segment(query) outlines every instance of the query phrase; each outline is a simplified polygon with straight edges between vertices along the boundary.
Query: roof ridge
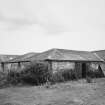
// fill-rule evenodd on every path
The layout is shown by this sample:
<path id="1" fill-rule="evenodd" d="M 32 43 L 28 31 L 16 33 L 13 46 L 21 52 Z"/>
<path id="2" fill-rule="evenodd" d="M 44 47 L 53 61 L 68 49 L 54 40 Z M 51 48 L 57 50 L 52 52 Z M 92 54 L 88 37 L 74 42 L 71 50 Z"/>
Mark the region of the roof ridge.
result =
<path id="1" fill-rule="evenodd" d="M 94 51 L 90 51 L 93 52 L 98 52 L 105 51 L 105 50 L 98 50 Z"/>
<path id="2" fill-rule="evenodd" d="M 88 52 L 89 53 L 91 51 L 88 51 L 76 50 L 64 49 L 57 49 L 60 50 L 70 51 L 77 52 Z"/>
<path id="3" fill-rule="evenodd" d="M 52 52 L 48 54 L 48 58 L 50 58 L 50 57 L 55 55 L 56 53 L 57 52 L 62 55 L 63 54 L 59 51 L 60 50 L 55 48 L 51 50 L 53 51 Z"/>

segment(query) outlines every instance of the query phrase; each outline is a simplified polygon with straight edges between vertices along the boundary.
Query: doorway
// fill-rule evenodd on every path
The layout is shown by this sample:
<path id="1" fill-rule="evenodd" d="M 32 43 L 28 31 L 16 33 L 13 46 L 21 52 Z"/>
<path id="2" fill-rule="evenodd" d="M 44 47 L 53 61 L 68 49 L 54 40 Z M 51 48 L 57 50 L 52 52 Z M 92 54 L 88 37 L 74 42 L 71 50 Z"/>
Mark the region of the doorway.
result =
<path id="1" fill-rule="evenodd" d="M 86 63 L 82 63 L 82 78 L 86 78 Z"/>

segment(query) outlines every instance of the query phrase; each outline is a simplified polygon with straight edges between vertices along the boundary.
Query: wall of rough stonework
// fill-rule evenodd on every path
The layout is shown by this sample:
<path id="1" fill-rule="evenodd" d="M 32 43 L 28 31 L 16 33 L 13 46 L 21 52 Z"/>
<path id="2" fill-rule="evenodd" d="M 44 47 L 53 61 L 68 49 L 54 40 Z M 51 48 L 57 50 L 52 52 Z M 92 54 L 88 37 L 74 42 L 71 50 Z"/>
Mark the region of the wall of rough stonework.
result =
<path id="1" fill-rule="evenodd" d="M 4 73 L 8 72 L 9 68 L 10 70 L 11 65 L 10 64 L 6 65 L 4 64 L 3 66 L 0 62 L 0 71 L 2 72 L 6 72 Z M 3 69 L 3 67 L 4 67 L 4 68 Z"/>
<path id="2" fill-rule="evenodd" d="M 31 63 L 27 62 L 21 62 L 20 64 L 16 63 L 4 63 L 4 71 L 3 70 L 1 63 L 0 66 L 0 71 L 6 72 L 12 71 L 16 71 L 14 70 L 19 71 L 23 69 L 28 65 Z"/>
<path id="3" fill-rule="evenodd" d="M 104 69 L 104 75 L 105 73 L 105 63 L 103 66 L 101 63 L 95 62 L 66 62 L 68 61 L 64 62 L 60 62 L 54 61 L 52 63 L 52 69 L 53 73 L 58 72 L 56 71 L 67 70 L 74 70 L 76 74 L 77 78 L 82 78 L 83 75 L 82 74 L 83 70 L 82 65 L 84 63 L 86 63 L 86 74 L 87 76 L 92 75 L 98 75 L 100 76 L 98 77 L 103 76 L 102 71 L 101 69 L 104 68 L 103 71 Z M 100 64 L 100 69 L 99 67 Z"/>
<path id="4" fill-rule="evenodd" d="M 89 71 L 92 71 L 91 73 L 91 75 L 93 71 L 93 76 L 94 75 L 96 75 L 100 77 L 103 77 L 105 73 L 104 68 L 102 64 L 102 63 L 95 62 L 97 63 L 92 62 L 91 64 L 90 62 Z"/>
<path id="5" fill-rule="evenodd" d="M 22 70 L 23 69 L 28 65 L 31 63 L 27 62 L 22 62 L 20 63 L 12 63 L 11 66 L 10 70 L 13 71 L 11 70 L 16 70 L 17 72 Z"/>
<path id="6" fill-rule="evenodd" d="M 100 63 L 90 63 L 90 67 L 89 65 L 90 69 L 90 70 L 94 71 L 98 70 L 99 64 Z"/>
<path id="7" fill-rule="evenodd" d="M 71 62 L 58 62 L 54 61 L 53 63 L 52 61 L 52 68 L 53 72 L 56 72 L 60 70 L 68 70 L 69 68 L 69 70 L 73 69 L 71 70 L 75 69 L 75 63 Z"/>

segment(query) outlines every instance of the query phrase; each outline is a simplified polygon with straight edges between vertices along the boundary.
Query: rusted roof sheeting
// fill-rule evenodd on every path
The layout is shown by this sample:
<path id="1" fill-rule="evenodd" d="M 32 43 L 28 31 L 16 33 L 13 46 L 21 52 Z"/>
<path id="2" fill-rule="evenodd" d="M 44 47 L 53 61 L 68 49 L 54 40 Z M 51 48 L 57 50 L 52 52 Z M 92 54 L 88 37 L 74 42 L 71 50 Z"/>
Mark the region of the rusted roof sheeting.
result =
<path id="1" fill-rule="evenodd" d="M 34 60 L 47 60 L 45 59 L 50 60 L 69 60 L 74 61 L 72 60 L 77 61 L 104 61 L 98 57 L 94 54 L 90 52 L 86 51 L 76 51 L 72 50 L 60 49 L 52 49 L 47 51 L 46 51 L 42 53 L 35 57 L 37 58 Z"/>
<path id="2" fill-rule="evenodd" d="M 17 55 L 0 55 L 0 62 L 6 62 L 7 61 L 15 58 L 19 56 Z"/>
<path id="3" fill-rule="evenodd" d="M 99 57 L 105 61 L 105 50 L 101 50 L 97 51 L 93 51 L 92 53 L 94 53 L 98 55 Z"/>
<path id="4" fill-rule="evenodd" d="M 32 58 L 30 57 L 37 55 L 39 53 L 29 53 L 19 56 L 17 58 L 7 61 L 12 63 L 19 62 L 26 62 L 31 61 Z"/>
<path id="5" fill-rule="evenodd" d="M 23 61 L 21 62 L 29 61 L 44 60 L 55 60 L 62 61 L 60 60 L 65 61 L 87 61 L 91 62 L 89 61 L 94 62 L 94 61 L 97 62 L 103 62 L 104 60 L 102 59 L 94 53 L 93 52 L 83 51 L 68 50 L 64 49 L 50 49 L 50 50 L 40 53 L 31 53 L 25 54 L 14 59 L 7 62 L 13 63 L 11 62 L 19 62 Z"/>

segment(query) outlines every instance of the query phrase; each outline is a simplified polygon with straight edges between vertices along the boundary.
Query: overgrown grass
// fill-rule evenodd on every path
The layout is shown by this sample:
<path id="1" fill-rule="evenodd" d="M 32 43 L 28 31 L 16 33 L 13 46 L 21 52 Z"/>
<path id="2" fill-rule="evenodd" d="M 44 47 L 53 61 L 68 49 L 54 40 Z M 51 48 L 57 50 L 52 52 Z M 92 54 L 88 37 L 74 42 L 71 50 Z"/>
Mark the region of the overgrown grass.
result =
<path id="1" fill-rule="evenodd" d="M 63 70 L 57 71 L 57 72 L 52 74 L 50 71 L 49 69 L 48 71 L 48 63 L 42 62 L 37 62 L 35 63 L 31 63 L 33 64 L 29 65 L 24 69 L 20 72 L 12 71 L 9 72 L 7 78 L 8 83 L 14 85 L 22 84 L 35 85 L 42 85 L 46 83 L 54 84 L 59 82 L 63 82 L 73 80 L 77 79 L 76 78 L 74 70 Z"/>
<path id="2" fill-rule="evenodd" d="M 62 82 L 73 80 L 76 80 L 77 79 L 76 76 L 75 71 L 71 69 L 66 69 L 68 70 L 61 70 L 53 74 L 50 80 L 52 84 L 53 83 Z"/>
<path id="3" fill-rule="evenodd" d="M 0 79 L 0 87 L 15 85 L 15 86 L 20 85 L 42 85 L 46 83 L 54 84 L 56 83 L 68 81 L 73 80 L 77 80 L 77 75 L 75 74 L 75 70 L 70 69 L 64 70 L 56 70 L 58 71 L 54 73 L 50 72 L 52 71 L 48 69 L 48 62 L 37 61 L 37 62 L 32 63 L 24 68 L 25 69 L 19 70 L 13 70 L 9 72 L 7 73 L 9 74 L 0 73 L 1 74 Z M 88 71 L 87 73 L 87 77 L 86 80 L 89 84 L 92 80 L 92 78 L 104 77 L 103 76 L 102 74 L 101 76 L 101 70 L 100 72 L 98 71 L 94 72 L 92 71 Z"/>

